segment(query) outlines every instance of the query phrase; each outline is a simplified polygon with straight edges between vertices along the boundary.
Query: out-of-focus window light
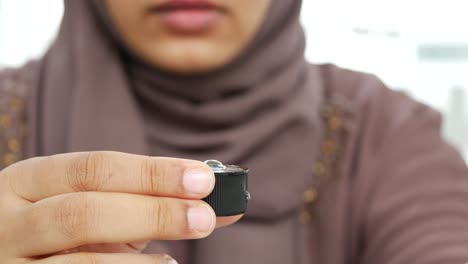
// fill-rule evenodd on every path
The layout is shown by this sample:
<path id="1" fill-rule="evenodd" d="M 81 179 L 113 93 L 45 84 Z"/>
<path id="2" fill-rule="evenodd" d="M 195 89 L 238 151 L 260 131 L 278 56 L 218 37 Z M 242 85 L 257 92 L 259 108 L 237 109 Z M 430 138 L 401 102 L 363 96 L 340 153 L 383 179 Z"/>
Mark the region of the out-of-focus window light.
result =
<path id="1" fill-rule="evenodd" d="M 468 87 L 468 17 L 465 12 L 468 8 L 468 0 L 329 0 L 325 1 L 313 0 L 309 1 L 305 0 L 302 20 L 308 36 L 307 57 L 312 62 L 332 62 L 344 67 L 373 73 L 377 75 L 393 88 L 403 90 L 420 100 L 436 108 L 444 114 L 445 127 L 444 128 L 447 138 L 468 155 L 468 119 L 466 113 L 467 107 L 465 98 Z"/>
<path id="2" fill-rule="evenodd" d="M 0 0 L 0 67 L 5 66 L 18 66 L 31 59 L 39 57 L 43 54 L 57 32 L 63 12 L 63 0 Z"/>
<path id="3" fill-rule="evenodd" d="M 468 122 L 465 97 L 468 89 L 468 29 L 467 0 L 304 0 L 302 20 L 307 36 L 307 47 L 306 56 L 311 62 L 320 63 L 329 62 L 351 69 L 373 73 L 380 77 L 392 88 L 404 90 L 415 98 L 440 110 L 445 116 L 445 130 L 447 137 L 463 151 L 468 152 Z M 41 56 L 55 35 L 63 12 L 63 0 L 0 0 L 0 67 L 16 67 L 30 59 Z"/>

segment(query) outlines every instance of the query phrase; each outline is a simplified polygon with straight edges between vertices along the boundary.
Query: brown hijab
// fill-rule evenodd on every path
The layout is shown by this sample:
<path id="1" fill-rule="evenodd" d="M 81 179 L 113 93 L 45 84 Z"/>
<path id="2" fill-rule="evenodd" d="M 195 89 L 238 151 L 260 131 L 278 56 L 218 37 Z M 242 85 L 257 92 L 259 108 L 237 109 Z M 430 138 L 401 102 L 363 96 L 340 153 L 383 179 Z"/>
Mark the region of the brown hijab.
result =
<path id="1" fill-rule="evenodd" d="M 35 119 L 31 120 L 33 133 L 30 155 L 35 156 L 77 151 L 111 150 L 152 155 L 169 156 L 202 160 L 209 159 L 218 159 L 226 163 L 240 164 L 249 167 L 252 172 L 249 185 L 253 195 L 248 217 L 265 217 L 285 214 L 301 201 L 301 195 L 311 180 L 311 165 L 317 152 L 316 147 L 321 137 L 318 109 L 322 98 L 315 70 L 307 64 L 304 58 L 305 39 L 299 20 L 301 0 L 273 0 L 267 17 L 254 40 L 233 62 L 213 72 L 195 76 L 178 76 L 150 66 L 126 49 L 109 22 L 101 1 L 85 1 L 65 0 L 65 13 L 58 37 L 40 63 L 39 80 L 35 98 L 39 98 L 33 107 Z"/>
<path id="2" fill-rule="evenodd" d="M 467 169 L 460 156 L 443 141 L 438 130 L 440 119 L 432 110 L 388 89 L 374 77 L 336 68 L 311 66 L 304 61 L 304 36 L 299 23 L 300 0 L 273 0 L 270 12 L 256 38 L 235 61 L 221 69 L 201 76 L 177 76 L 146 65 L 123 46 L 108 20 L 104 9 L 90 0 L 67 0 L 64 20 L 58 38 L 40 64 L 29 117 L 31 156 L 83 150 L 114 150 L 153 155 L 163 155 L 199 159 L 216 158 L 228 163 L 236 163 L 250 167 L 249 187 L 252 197 L 246 217 L 239 223 L 217 231 L 206 239 L 172 244 L 160 242 L 151 243 L 147 251 L 153 253 L 166 249 L 181 263 L 247 263 L 334 263 L 465 263 L 467 258 Z M 334 127 L 333 122 L 323 125 L 319 113 L 326 90 L 334 100 L 343 99 L 342 104 L 352 102 L 350 115 L 346 145 L 326 135 L 341 153 L 339 180 L 320 187 L 320 202 L 315 204 L 313 222 L 309 225 L 301 225 L 298 217 L 303 205 L 302 194 L 320 173 L 312 174 L 312 165 L 317 159 L 318 147 L 327 126 Z"/>

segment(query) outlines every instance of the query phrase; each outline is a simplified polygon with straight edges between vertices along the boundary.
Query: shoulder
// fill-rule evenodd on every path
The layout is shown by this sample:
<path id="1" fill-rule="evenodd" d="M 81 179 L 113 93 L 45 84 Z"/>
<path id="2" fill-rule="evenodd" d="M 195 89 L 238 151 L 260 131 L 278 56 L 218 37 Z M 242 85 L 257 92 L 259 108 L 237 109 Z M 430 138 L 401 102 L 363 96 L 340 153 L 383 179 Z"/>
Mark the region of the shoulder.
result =
<path id="1" fill-rule="evenodd" d="M 345 172 L 340 175 L 345 179 L 333 185 L 329 200 L 336 203 L 337 197 L 343 193 L 340 207 L 345 211 L 353 211 L 346 220 L 346 225 L 353 227 L 349 233 L 358 240 L 366 242 L 366 247 L 354 247 L 354 256 L 366 263 L 423 263 L 428 259 L 437 259 L 442 263 L 456 262 L 466 257 L 467 240 L 458 231 L 467 227 L 467 221 L 460 216 L 468 215 L 467 207 L 463 206 L 468 198 L 468 171 L 464 161 L 459 153 L 443 139 L 440 129 L 441 117 L 439 113 L 427 106 L 414 100 L 402 93 L 391 90 L 375 76 L 341 69 L 335 66 L 327 65 L 320 68 L 323 78 L 323 82 L 331 98 L 337 98 L 349 109 L 353 135 L 349 141 L 353 146 L 347 154 L 345 163 L 350 164 Z M 404 253 L 395 255 L 395 249 L 405 244 Z M 418 256 L 423 251 L 426 257 L 415 261 L 414 256 Z"/>
<path id="2" fill-rule="evenodd" d="M 36 80 L 37 68 L 37 62 L 30 62 L 22 67 L 14 69 L 0 69 L 0 169 L 13 163 L 22 158 L 24 154 L 27 126 L 27 107 L 34 84 Z"/>
<path id="3" fill-rule="evenodd" d="M 0 69 L 0 95 L 10 97 L 26 97 L 29 93 L 32 82 L 38 66 L 38 62 L 32 61 L 19 68 L 6 68 Z"/>
<path id="4" fill-rule="evenodd" d="M 24 111 L 25 105 L 32 92 L 35 82 L 37 82 L 37 74 L 38 64 L 36 61 L 32 61 L 19 68 L 12 69 L 8 68 L 4 69 L 0 69 L 0 114 L 4 117 L 15 112 Z"/>
<path id="5" fill-rule="evenodd" d="M 338 97 L 349 102 L 356 111 L 370 110 L 378 106 L 379 112 L 383 114 L 390 114 L 382 110 L 394 109 L 399 111 L 391 112 L 392 116 L 410 113 L 419 109 L 431 110 L 431 108 L 411 98 L 403 92 L 391 89 L 382 81 L 374 75 L 370 74 L 346 69 L 330 64 L 318 65 L 321 74 L 324 86 L 328 89 L 332 97 Z"/>
<path id="6" fill-rule="evenodd" d="M 441 126 L 441 117 L 440 113 L 428 106 L 411 98 L 407 94 L 391 89 L 375 76 L 370 74 L 345 69 L 329 64 L 325 64 L 317 66 L 322 77 L 322 82 L 329 95 L 330 100 L 337 102 L 349 112 L 352 128 L 358 135 L 370 138 L 375 137 L 380 138 L 373 140 L 373 147 L 378 147 L 385 139 L 399 132 L 410 124 L 419 125 L 438 133 Z"/>

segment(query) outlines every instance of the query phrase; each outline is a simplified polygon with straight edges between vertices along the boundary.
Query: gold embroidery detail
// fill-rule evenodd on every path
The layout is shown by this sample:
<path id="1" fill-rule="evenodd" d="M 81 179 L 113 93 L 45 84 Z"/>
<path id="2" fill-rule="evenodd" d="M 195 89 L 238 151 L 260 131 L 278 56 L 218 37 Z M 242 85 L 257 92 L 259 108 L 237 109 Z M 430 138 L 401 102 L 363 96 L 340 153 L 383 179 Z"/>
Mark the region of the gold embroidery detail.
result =
<path id="1" fill-rule="evenodd" d="M 11 105 L 14 110 L 14 111 L 18 112 L 22 112 L 24 109 L 25 104 L 24 100 L 18 98 L 14 98 L 16 99 L 13 99 Z"/>
<path id="2" fill-rule="evenodd" d="M 10 127 L 10 116 L 6 115 L 1 115 L 0 118 L 0 128 L 6 129 Z"/>
<path id="3" fill-rule="evenodd" d="M 317 199 L 318 198 L 318 194 L 315 188 L 311 187 L 311 188 L 304 192 L 303 196 L 304 200 L 304 202 L 310 204 L 314 203 Z"/>
<path id="4" fill-rule="evenodd" d="M 337 116 L 332 116 L 329 120 L 328 124 L 329 128 L 329 129 L 333 130 L 337 130 L 341 128 L 342 128 L 342 119 Z"/>
<path id="5" fill-rule="evenodd" d="M 319 175 L 317 176 L 321 176 L 325 175 L 326 171 L 326 167 L 323 162 L 318 162 L 314 164 L 313 170 L 314 174 Z"/>
<path id="6" fill-rule="evenodd" d="M 322 152 L 326 154 L 330 154 L 335 152 L 337 149 L 337 145 L 336 141 L 331 140 L 328 140 L 323 144 L 322 148 Z"/>
<path id="7" fill-rule="evenodd" d="M 339 103 L 325 105 L 322 111 L 322 116 L 325 126 L 325 132 L 323 142 L 320 147 L 320 156 L 317 162 L 313 166 L 313 173 L 315 178 L 313 184 L 303 193 L 304 207 L 301 217 L 303 223 L 309 223 L 312 219 L 314 215 L 314 208 L 318 201 L 320 194 L 319 189 L 323 182 L 331 179 L 331 177 L 340 173 L 339 162 L 344 143 L 344 138 L 349 131 L 345 119 L 348 114 Z"/>
<path id="8" fill-rule="evenodd" d="M 18 141 L 18 140 L 13 138 L 13 139 L 8 140 L 8 146 L 10 150 L 10 151 L 15 153 L 19 152 L 20 146 L 19 142 Z"/>
<path id="9" fill-rule="evenodd" d="M 17 156 L 11 153 L 7 153 L 4 157 L 3 162 L 5 166 L 9 166 L 17 162 Z"/>

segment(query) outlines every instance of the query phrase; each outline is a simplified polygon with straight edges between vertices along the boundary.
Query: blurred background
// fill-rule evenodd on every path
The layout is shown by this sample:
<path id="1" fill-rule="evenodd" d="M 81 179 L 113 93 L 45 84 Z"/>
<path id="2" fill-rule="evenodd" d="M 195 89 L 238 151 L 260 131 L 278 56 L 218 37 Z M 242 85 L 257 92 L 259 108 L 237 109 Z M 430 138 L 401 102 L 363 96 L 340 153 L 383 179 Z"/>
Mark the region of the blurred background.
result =
<path id="1" fill-rule="evenodd" d="M 444 133 L 449 141 L 453 143 L 468 159 L 468 121 L 466 95 L 468 91 L 468 0 L 303 0 L 304 4 L 302 18 L 308 41 L 306 57 L 313 63 L 332 63 L 351 69 L 373 73 L 380 77 L 392 88 L 405 91 L 415 98 L 439 110 L 444 116 Z M 41 56 L 56 34 L 63 11 L 62 0 L 0 0 L 0 68 L 21 66 L 27 60 Z"/>

